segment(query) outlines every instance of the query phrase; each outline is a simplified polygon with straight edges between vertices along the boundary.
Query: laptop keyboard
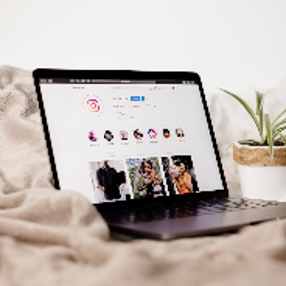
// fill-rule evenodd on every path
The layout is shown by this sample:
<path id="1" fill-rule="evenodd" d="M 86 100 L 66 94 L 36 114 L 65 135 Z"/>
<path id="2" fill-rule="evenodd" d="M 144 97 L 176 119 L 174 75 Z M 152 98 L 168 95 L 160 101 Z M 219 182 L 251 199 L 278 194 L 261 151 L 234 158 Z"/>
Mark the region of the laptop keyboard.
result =
<path id="1" fill-rule="evenodd" d="M 227 199 L 207 201 L 203 201 L 193 204 L 190 202 L 181 202 L 170 205 L 155 203 L 136 209 L 118 210 L 102 214 L 106 221 L 110 223 L 137 223 L 153 221 L 164 220 L 194 216 L 209 215 L 222 212 L 254 209 L 277 205 L 279 203 L 275 201 L 269 201 L 245 199 L 235 199 L 227 198 Z"/>

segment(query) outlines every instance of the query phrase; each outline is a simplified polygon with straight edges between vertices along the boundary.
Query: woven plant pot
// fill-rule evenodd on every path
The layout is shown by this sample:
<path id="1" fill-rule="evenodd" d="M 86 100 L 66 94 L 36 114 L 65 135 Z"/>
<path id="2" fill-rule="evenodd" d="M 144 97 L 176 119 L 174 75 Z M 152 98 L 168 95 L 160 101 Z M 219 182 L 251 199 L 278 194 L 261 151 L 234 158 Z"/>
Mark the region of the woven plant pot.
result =
<path id="1" fill-rule="evenodd" d="M 235 161 L 238 165 L 241 185 L 242 196 L 248 198 L 254 199 L 275 200 L 281 200 L 286 194 L 286 147 L 284 146 L 274 147 L 274 161 L 271 160 L 268 146 L 250 146 L 237 142 L 233 144 L 233 156 Z"/>

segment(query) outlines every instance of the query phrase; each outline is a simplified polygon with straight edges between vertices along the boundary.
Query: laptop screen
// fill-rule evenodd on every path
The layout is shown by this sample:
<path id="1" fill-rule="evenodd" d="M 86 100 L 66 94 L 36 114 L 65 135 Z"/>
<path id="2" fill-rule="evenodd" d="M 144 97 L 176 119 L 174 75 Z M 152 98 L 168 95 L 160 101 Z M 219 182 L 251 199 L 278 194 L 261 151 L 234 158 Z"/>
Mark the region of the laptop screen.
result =
<path id="1" fill-rule="evenodd" d="M 125 201 L 202 192 L 210 192 L 224 188 L 216 157 L 207 121 L 199 87 L 195 82 L 191 81 L 124 80 L 118 79 L 113 80 L 72 78 L 39 78 L 41 94 L 60 188 L 67 190 L 74 190 L 82 194 L 92 203 L 98 204 L 106 202 Z"/>

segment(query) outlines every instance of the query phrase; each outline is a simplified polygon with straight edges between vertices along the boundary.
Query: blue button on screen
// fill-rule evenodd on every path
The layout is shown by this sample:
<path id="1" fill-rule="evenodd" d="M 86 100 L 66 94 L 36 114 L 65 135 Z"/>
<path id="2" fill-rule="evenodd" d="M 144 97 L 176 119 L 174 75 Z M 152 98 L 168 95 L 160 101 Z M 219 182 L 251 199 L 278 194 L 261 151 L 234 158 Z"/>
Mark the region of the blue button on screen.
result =
<path id="1" fill-rule="evenodd" d="M 131 96 L 130 99 L 132 101 L 140 101 L 140 96 Z"/>

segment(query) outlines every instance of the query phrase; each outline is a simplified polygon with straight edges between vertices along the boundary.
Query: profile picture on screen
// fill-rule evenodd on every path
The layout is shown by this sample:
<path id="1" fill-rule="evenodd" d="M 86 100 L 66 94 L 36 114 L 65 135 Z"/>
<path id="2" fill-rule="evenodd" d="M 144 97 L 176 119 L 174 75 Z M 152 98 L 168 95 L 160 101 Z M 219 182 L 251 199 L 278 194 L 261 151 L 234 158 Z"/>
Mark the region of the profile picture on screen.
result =
<path id="1" fill-rule="evenodd" d="M 134 133 L 134 137 L 138 140 L 142 140 L 143 138 L 143 133 L 139 131 L 141 130 L 137 129 L 135 131 L 134 129 L 133 135 Z"/>
<path id="2" fill-rule="evenodd" d="M 164 129 L 163 130 L 163 135 L 166 139 L 170 138 L 171 134 L 170 135 L 170 130 L 166 128 Z"/>
<path id="3" fill-rule="evenodd" d="M 155 139 L 157 136 L 157 132 L 153 129 L 149 129 L 147 133 L 148 133 L 148 134 L 151 139 Z"/>
<path id="4" fill-rule="evenodd" d="M 181 138 L 185 136 L 184 131 L 182 128 L 178 128 L 175 130 L 177 137 Z"/>
<path id="5" fill-rule="evenodd" d="M 127 131 L 123 130 L 120 131 L 120 136 L 121 140 L 125 141 L 128 140 L 128 135 Z"/>
<path id="6" fill-rule="evenodd" d="M 109 142 L 111 142 L 113 140 L 114 136 L 110 130 L 106 130 L 104 134 L 104 138 Z"/>
<path id="7" fill-rule="evenodd" d="M 98 138 L 97 137 L 93 131 L 90 131 L 88 135 L 89 140 L 92 142 L 97 142 Z"/>

